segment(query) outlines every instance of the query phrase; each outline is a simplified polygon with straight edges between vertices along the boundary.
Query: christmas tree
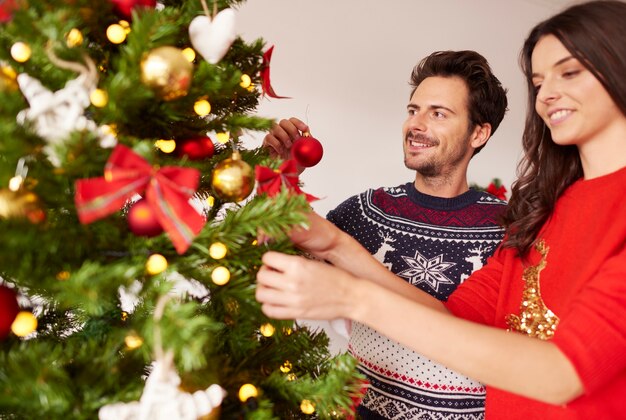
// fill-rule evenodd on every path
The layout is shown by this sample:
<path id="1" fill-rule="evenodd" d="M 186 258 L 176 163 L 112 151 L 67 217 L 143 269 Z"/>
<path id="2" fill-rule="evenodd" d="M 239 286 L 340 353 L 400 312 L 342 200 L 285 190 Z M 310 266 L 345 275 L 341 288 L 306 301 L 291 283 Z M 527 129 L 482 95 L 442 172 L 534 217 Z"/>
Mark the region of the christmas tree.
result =
<path id="1" fill-rule="evenodd" d="M 190 0 L 5 0 L 0 2 L 0 325 L 0 418 L 115 418 L 227 418 L 348 418 L 362 382 L 349 355 L 329 356 L 326 335 L 293 322 L 265 318 L 254 298 L 255 278 L 263 253 L 271 249 L 296 254 L 286 232 L 305 223 L 311 197 L 300 190 L 294 161 L 273 161 L 262 149 L 244 150 L 241 138 L 249 132 L 268 130 L 273 121 L 252 114 L 264 94 L 276 96 L 268 80 L 271 52 L 262 39 L 249 43 L 236 36 L 235 9 L 242 2 Z"/>

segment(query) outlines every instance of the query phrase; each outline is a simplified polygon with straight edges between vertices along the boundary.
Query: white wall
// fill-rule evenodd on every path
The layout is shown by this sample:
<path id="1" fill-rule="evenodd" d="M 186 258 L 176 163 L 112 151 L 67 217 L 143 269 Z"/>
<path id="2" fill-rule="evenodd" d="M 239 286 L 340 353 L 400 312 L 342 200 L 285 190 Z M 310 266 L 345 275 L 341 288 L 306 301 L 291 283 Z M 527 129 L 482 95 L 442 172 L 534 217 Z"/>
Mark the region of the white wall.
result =
<path id="1" fill-rule="evenodd" d="M 508 189 L 515 178 L 515 168 L 521 153 L 521 140 L 526 104 L 525 84 L 518 63 L 518 53 L 530 28 L 562 6 L 563 0 L 442 0 L 436 1 L 402 0 L 379 1 L 367 0 L 248 0 L 238 10 L 238 31 L 245 40 L 261 37 L 270 45 L 275 45 L 271 68 L 272 83 L 276 93 L 293 99 L 263 99 L 258 115 L 279 119 L 295 115 L 308 122 L 313 135 L 323 143 L 325 151 L 322 161 L 302 175 L 305 191 L 324 199 L 313 204 L 316 211 L 324 215 L 347 197 L 371 187 L 390 186 L 414 180 L 414 175 L 403 166 L 401 129 L 410 92 L 408 81 L 413 66 L 423 57 L 437 50 L 475 49 L 487 58 L 497 76 L 508 90 L 509 112 L 495 135 L 470 165 L 469 180 L 485 186 L 495 177 L 500 178 Z M 259 146 L 262 136 L 246 140 L 250 148 Z"/>
<path id="2" fill-rule="evenodd" d="M 238 8 L 237 28 L 246 41 L 262 37 L 269 45 L 275 45 L 271 68 L 272 84 L 277 93 L 293 99 L 263 99 L 258 110 L 259 115 L 278 119 L 295 116 L 308 121 L 313 135 L 323 143 L 325 152 L 321 163 L 303 173 L 304 190 L 323 199 L 313 204 L 315 209 L 323 215 L 349 196 L 371 187 L 391 186 L 413 180 L 414 175 L 403 166 L 401 130 L 410 91 L 408 82 L 411 69 L 423 57 L 437 50 L 475 49 L 487 58 L 497 76 L 509 91 L 509 111 L 497 132 L 483 151 L 473 159 L 470 166 L 469 181 L 485 186 L 495 177 L 501 178 L 508 190 L 515 177 L 515 167 L 520 157 L 520 147 L 525 111 L 525 86 L 518 64 L 518 53 L 531 26 L 554 12 L 560 2 L 541 0 L 447 0 L 432 1 L 406 0 L 377 1 L 369 0 L 249 0 Z M 259 146 L 262 134 L 245 141 L 251 147 Z"/>

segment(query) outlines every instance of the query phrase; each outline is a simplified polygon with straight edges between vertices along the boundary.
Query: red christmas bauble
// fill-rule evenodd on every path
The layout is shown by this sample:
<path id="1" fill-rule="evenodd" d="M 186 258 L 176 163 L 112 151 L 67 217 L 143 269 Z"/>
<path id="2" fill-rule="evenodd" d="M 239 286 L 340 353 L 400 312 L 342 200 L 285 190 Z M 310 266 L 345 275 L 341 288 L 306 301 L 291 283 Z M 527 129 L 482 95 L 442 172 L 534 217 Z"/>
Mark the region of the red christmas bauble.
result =
<path id="1" fill-rule="evenodd" d="M 160 234 L 163 232 L 163 228 L 157 219 L 152 208 L 145 199 L 140 199 L 132 205 L 128 212 L 127 220 L 130 230 L 136 235 L 141 236 L 152 237 Z"/>
<path id="2" fill-rule="evenodd" d="M 114 10 L 126 19 L 130 19 L 132 15 L 131 12 L 134 8 L 139 7 L 145 7 L 154 8 L 156 5 L 156 0 L 110 0 L 114 6 Z"/>
<path id="3" fill-rule="evenodd" d="M 11 326 L 19 311 L 19 307 L 15 291 L 3 285 L 0 285 L 0 339 L 4 339 L 11 332 Z"/>
<path id="4" fill-rule="evenodd" d="M 304 167 L 311 167 L 317 164 L 322 159 L 323 153 L 323 148 L 321 143 L 316 139 L 310 136 L 306 137 L 301 137 L 294 142 L 291 150 L 292 156 L 298 164 Z"/>
<path id="5" fill-rule="evenodd" d="M 6 0 L 2 1 L 0 0 L 0 23 L 5 23 L 11 21 L 13 16 L 13 12 L 18 8 L 15 0 Z"/>
<path id="6" fill-rule="evenodd" d="M 215 149 L 214 145 L 209 137 L 202 137 L 198 138 L 185 140 L 178 144 L 177 145 L 177 149 L 179 156 L 188 156 L 192 160 L 199 160 L 212 157 Z"/>

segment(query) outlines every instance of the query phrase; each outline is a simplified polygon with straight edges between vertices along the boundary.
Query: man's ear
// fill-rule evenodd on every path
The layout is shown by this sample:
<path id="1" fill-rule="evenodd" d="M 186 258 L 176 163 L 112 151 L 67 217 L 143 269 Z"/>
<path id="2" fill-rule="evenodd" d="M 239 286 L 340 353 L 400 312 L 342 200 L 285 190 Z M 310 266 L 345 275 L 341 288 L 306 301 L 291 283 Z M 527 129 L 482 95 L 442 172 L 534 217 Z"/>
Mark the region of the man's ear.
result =
<path id="1" fill-rule="evenodd" d="M 487 142 L 491 135 L 491 125 L 488 123 L 484 123 L 484 124 L 476 126 L 472 134 L 471 139 L 470 145 L 475 149 L 476 149 L 482 146 Z"/>

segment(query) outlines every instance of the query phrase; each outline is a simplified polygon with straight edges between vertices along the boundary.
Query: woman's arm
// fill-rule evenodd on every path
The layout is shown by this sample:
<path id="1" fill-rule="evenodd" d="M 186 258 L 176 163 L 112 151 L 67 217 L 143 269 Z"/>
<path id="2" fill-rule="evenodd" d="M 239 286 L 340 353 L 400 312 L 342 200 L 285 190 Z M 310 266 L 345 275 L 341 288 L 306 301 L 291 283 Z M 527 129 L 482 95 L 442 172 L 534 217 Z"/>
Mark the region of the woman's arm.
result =
<path id="1" fill-rule="evenodd" d="M 263 310 L 268 316 L 276 318 L 299 318 L 328 319 L 344 317 L 363 323 L 433 360 L 486 384 L 534 399 L 553 404 L 564 404 L 583 393 L 582 383 L 573 366 L 554 344 L 503 330 L 466 321 L 416 302 L 378 284 L 358 278 L 351 274 L 331 266 L 297 257 L 268 252 L 263 258 L 265 266 L 258 273 L 257 299 L 263 303 Z"/>
<path id="2" fill-rule="evenodd" d="M 354 238 L 342 231 L 329 221 L 313 212 L 309 216 L 310 225 L 308 229 L 298 229 L 290 234 L 292 241 L 300 248 L 323 260 L 329 262 L 333 265 L 347 271 L 357 277 L 369 280 L 402 295 L 435 309 L 448 312 L 440 301 L 396 276 L 377 260 Z"/>

